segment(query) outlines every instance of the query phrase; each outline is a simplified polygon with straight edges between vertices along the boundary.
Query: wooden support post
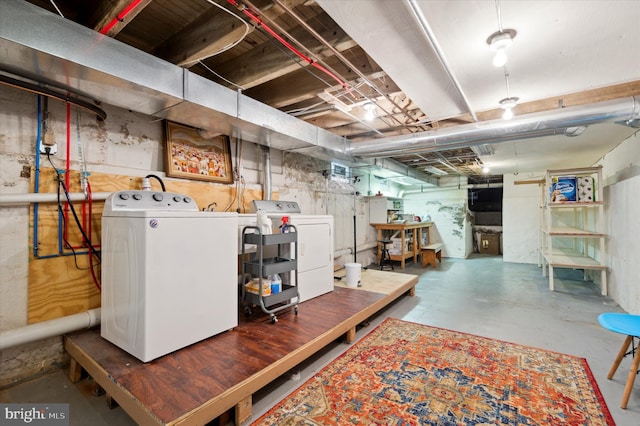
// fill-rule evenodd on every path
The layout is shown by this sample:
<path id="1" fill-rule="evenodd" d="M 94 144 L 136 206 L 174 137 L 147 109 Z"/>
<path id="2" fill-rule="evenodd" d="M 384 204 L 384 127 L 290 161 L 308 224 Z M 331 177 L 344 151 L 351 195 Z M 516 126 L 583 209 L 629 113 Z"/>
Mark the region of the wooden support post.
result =
<path id="1" fill-rule="evenodd" d="M 252 396 L 250 395 L 238 403 L 235 407 L 235 425 L 242 425 L 245 421 L 251 417 L 252 411 Z"/>
<path id="2" fill-rule="evenodd" d="M 354 342 L 356 338 L 356 327 L 351 327 L 347 332 L 345 336 L 346 343 L 350 344 Z"/>
<path id="3" fill-rule="evenodd" d="M 415 295 L 415 286 L 411 287 L 411 288 L 408 293 L 410 297 L 414 297 Z"/>
<path id="4" fill-rule="evenodd" d="M 69 375 L 69 379 L 71 383 L 76 383 L 80 381 L 82 377 L 82 368 L 80 364 L 73 358 L 70 359 Z"/>
<path id="5" fill-rule="evenodd" d="M 106 398 L 107 406 L 109 409 L 113 409 L 119 406 L 118 402 L 110 395 L 108 394 L 106 394 Z"/>

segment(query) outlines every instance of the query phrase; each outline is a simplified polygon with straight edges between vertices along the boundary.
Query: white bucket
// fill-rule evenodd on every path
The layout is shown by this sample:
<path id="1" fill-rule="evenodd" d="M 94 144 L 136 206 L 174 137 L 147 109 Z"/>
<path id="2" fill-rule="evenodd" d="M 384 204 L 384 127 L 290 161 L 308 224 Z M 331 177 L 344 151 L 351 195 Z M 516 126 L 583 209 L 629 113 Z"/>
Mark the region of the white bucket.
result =
<path id="1" fill-rule="evenodd" d="M 347 287 L 357 287 L 360 282 L 361 278 L 361 264 L 357 263 L 345 263 L 346 275 L 346 283 Z"/>

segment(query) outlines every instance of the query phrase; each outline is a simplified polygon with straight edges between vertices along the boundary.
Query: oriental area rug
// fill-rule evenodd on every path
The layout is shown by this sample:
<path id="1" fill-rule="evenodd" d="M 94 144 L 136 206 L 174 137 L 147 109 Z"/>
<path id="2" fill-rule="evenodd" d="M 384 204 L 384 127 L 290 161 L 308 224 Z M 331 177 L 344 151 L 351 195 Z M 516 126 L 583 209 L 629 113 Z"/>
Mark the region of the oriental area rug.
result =
<path id="1" fill-rule="evenodd" d="M 254 425 L 538 425 L 615 425 L 585 359 L 439 328 L 389 318 L 256 421 Z"/>

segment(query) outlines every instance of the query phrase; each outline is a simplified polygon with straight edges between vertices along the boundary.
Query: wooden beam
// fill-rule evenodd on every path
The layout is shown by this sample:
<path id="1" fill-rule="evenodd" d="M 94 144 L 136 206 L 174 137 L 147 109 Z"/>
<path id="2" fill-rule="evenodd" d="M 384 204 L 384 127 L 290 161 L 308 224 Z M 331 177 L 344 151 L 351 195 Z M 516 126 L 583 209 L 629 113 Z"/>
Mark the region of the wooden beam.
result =
<path id="1" fill-rule="evenodd" d="M 514 181 L 515 186 L 516 185 L 535 184 L 543 184 L 545 183 L 545 179 L 543 178 L 536 178 L 532 179 L 520 180 Z"/>
<path id="2" fill-rule="evenodd" d="M 223 63 L 217 63 L 213 60 L 205 63 L 222 76 L 240 86 L 246 90 L 299 70 L 303 67 L 310 66 L 306 62 L 298 58 L 292 53 L 288 55 L 283 52 L 284 47 L 280 46 L 277 41 L 271 40 L 257 46 L 246 53 L 230 61 Z M 337 27 L 333 28 L 323 27 L 320 34 L 341 52 L 353 47 L 357 44 L 341 29 Z M 326 56 L 323 52 L 331 53 L 325 48 L 303 28 L 297 27 L 288 32 L 297 40 L 310 51 L 319 56 Z M 327 20 L 330 18 L 319 15 L 318 20 Z M 211 74 L 207 72 L 202 74 L 211 79 Z"/>
<path id="3" fill-rule="evenodd" d="M 338 82 L 319 70 L 314 69 L 301 69 L 246 91 L 247 96 L 277 108 L 283 107 L 307 99 L 315 97 L 319 93 L 331 87 L 340 87 Z M 381 71 L 378 65 L 370 62 L 366 54 L 359 46 L 347 52 L 353 64 L 358 67 L 365 75 Z M 355 78 L 354 72 L 349 71 L 337 58 L 333 57 L 326 61 L 327 65 L 334 69 L 346 79 Z"/>
<path id="4" fill-rule="evenodd" d="M 552 97 L 544 99 L 518 104 L 514 109 L 514 116 L 552 110 L 567 107 L 584 105 L 627 97 L 640 95 L 640 80 L 606 87 L 588 90 L 565 95 Z M 479 120 L 484 121 L 500 118 L 503 111 L 500 107 L 492 110 L 477 113 Z M 446 123 L 446 120 L 441 123 Z"/>
<path id="5" fill-rule="evenodd" d="M 156 48 L 153 54 L 180 66 L 189 67 L 206 58 L 214 55 L 233 43 L 242 38 L 247 30 L 245 25 L 235 17 L 215 7 L 211 7 L 188 26 L 180 30 L 166 42 Z M 252 32 L 255 28 L 250 25 L 248 31 Z"/>
<path id="6" fill-rule="evenodd" d="M 114 25 L 105 35 L 113 37 L 123 30 L 125 26 L 133 20 L 144 8 L 150 4 L 152 0 L 141 0 L 124 18 L 120 19 L 118 17 L 132 2 L 132 0 L 113 0 L 115 1 L 106 2 L 106 9 L 103 10 L 95 20 L 94 30 L 99 32 L 107 25 L 115 19 L 118 19 L 119 22 Z"/>

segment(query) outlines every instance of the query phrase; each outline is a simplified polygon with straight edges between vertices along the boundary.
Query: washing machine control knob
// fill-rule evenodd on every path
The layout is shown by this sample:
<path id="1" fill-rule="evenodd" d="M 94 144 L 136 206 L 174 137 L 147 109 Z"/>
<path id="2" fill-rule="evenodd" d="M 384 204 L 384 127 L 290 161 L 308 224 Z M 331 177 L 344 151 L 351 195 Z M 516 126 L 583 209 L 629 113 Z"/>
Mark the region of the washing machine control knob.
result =
<path id="1" fill-rule="evenodd" d="M 125 193 L 120 193 L 119 196 L 120 199 L 123 200 L 128 200 L 129 198 L 129 194 Z"/>
<path id="2" fill-rule="evenodd" d="M 181 201 L 181 197 L 176 195 L 176 196 L 173 197 L 173 199 L 175 202 L 179 202 Z"/>
<path id="3" fill-rule="evenodd" d="M 186 203 L 191 203 L 191 199 L 192 198 L 188 197 L 185 196 L 183 200 Z"/>
<path id="4" fill-rule="evenodd" d="M 162 201 L 163 199 L 163 195 L 159 193 L 154 193 L 153 195 L 153 199 L 158 202 Z"/>
<path id="5" fill-rule="evenodd" d="M 142 199 L 142 195 L 138 193 L 134 193 L 133 195 L 133 199 L 138 201 Z"/>

